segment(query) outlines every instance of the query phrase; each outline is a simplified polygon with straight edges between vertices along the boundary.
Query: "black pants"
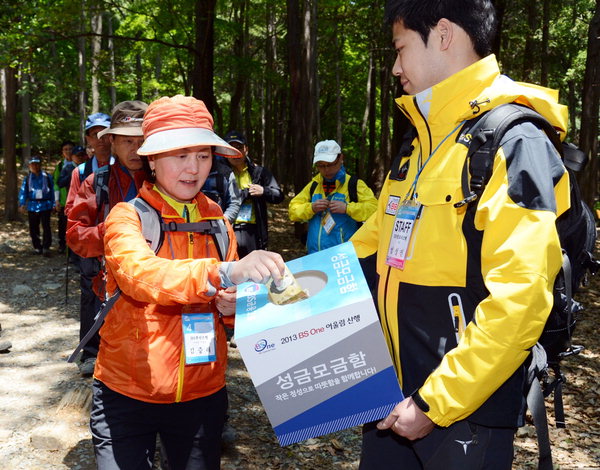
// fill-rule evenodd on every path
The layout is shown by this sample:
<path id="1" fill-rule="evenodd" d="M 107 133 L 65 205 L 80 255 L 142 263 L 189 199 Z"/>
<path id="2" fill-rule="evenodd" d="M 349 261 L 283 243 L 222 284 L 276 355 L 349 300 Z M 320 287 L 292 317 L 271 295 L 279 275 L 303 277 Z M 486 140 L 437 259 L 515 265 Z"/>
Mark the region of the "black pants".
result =
<path id="1" fill-rule="evenodd" d="M 437 428 L 424 438 L 413 442 L 399 436 L 389 430 L 383 431 L 377 430 L 375 422 L 363 425 L 363 440 L 359 470 L 387 470 L 391 469 L 414 470 L 510 470 L 513 458 L 513 444 L 515 428 L 492 428 L 473 424 L 463 420 L 454 424 L 447 428 Z"/>
<path id="2" fill-rule="evenodd" d="M 160 436 L 161 444 L 167 455 L 170 470 L 218 470 L 220 466 L 221 444 L 221 435 L 227 403 L 227 395 L 225 387 L 212 395 L 187 402 L 167 404 L 147 403 L 127 397 L 111 390 L 99 380 L 93 380 L 93 400 L 90 423 L 98 470 L 151 470 L 156 447 L 156 436 Z"/>
<path id="3" fill-rule="evenodd" d="M 238 247 L 237 251 L 240 259 L 256 249 L 258 249 L 257 230 L 256 224 L 248 223 L 233 225 L 234 231 Z"/>
<path id="4" fill-rule="evenodd" d="M 51 217 L 51 210 L 36 212 L 28 211 L 29 230 L 33 246 L 35 250 L 48 249 L 51 247 L 52 239 L 51 227 L 50 223 Z M 43 230 L 43 238 L 40 242 L 40 222 Z"/>
<path id="5" fill-rule="evenodd" d="M 67 218 L 64 212 L 64 207 L 61 207 L 58 213 L 58 229 L 59 249 L 63 251 L 66 247 L 66 238 Z"/>
<path id="6" fill-rule="evenodd" d="M 93 279 L 97 275 L 99 266 L 97 259 L 93 258 L 85 258 L 79 257 L 80 281 L 81 294 L 80 299 L 80 341 L 84 337 L 94 324 L 94 319 L 101 306 L 101 301 L 94 292 L 92 287 Z M 81 360 L 83 361 L 88 358 L 97 356 L 100 342 L 100 337 L 98 331 L 83 348 Z"/>

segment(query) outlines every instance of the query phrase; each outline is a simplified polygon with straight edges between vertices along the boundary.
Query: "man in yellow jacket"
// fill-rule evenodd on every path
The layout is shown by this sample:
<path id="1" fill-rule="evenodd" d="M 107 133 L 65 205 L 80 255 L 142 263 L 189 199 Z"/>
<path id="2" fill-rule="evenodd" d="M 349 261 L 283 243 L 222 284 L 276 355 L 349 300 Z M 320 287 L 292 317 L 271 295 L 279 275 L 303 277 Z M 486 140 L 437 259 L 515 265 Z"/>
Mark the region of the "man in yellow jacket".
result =
<path id="1" fill-rule="evenodd" d="M 494 158 L 492 175 L 476 205 L 457 205 L 465 196 L 460 186 L 470 136 L 461 134 L 464 123 L 499 105 L 514 102 L 531 107 L 548 119 L 564 138 L 568 111 L 558 103 L 555 91 L 513 81 L 500 74 L 495 57 L 489 54 L 496 14 L 489 0 L 391 0 L 386 7 L 386 19 L 392 26 L 392 41 L 397 54 L 393 71 L 407 94 L 395 101 L 417 130 L 410 155 L 403 157 L 383 185 L 376 214 L 351 238 L 360 258 L 377 253 L 377 300 L 382 326 L 406 398 L 382 422 L 364 425 L 361 469 L 511 469 L 515 428 L 522 425 L 525 409 L 524 376 L 531 347 L 536 343 L 551 309 L 553 283 L 561 264 L 561 249 L 554 221 L 569 207 L 569 179 L 558 154 L 542 130 L 530 123 L 518 124 L 506 133 Z"/>
<path id="2" fill-rule="evenodd" d="M 361 223 L 375 212 L 377 205 L 377 201 L 372 191 L 365 182 L 347 173 L 343 164 L 344 156 L 338 143 L 334 140 L 327 140 L 316 143 L 313 163 L 319 172 L 290 202 L 288 211 L 290 220 L 296 222 L 308 222 L 308 231 L 306 245 L 309 254 L 346 242 L 356 231 Z"/>

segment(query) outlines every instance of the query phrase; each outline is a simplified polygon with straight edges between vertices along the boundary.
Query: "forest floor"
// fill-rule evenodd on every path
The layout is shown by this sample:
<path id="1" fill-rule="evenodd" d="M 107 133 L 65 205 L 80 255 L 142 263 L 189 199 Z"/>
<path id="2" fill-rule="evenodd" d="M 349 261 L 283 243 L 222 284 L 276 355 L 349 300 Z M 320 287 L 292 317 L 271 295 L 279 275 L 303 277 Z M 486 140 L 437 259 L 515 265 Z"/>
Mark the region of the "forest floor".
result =
<path id="1" fill-rule="evenodd" d="M 65 256 L 53 251 L 51 258 L 33 255 L 26 222 L 0 222 L 0 323 L 2 327 L 2 339 L 13 343 L 11 351 L 0 355 L 0 470 L 70 469 L 90 470 L 95 468 L 91 438 L 88 426 L 91 379 L 81 379 L 77 366 L 65 362 L 78 340 L 78 315 L 79 293 L 78 276 L 69 265 L 68 275 Z M 353 428 L 282 448 L 278 443 L 237 349 L 229 347 L 228 387 L 230 402 L 230 421 L 237 434 L 235 442 L 224 450 L 221 467 L 226 470 L 283 469 L 357 469 L 360 452 L 360 428 Z M 564 362 L 568 383 L 564 389 L 567 429 L 554 428 L 551 401 L 547 402 L 555 467 L 562 469 L 600 469 L 600 279 L 596 278 L 581 296 L 587 307 L 575 333 L 575 341 L 587 347 L 581 354 Z M 271 207 L 272 214 L 270 247 L 289 260 L 303 254 L 303 249 L 293 236 L 293 230 L 287 219 L 287 204 Z M 514 469 L 536 469 L 537 450 L 534 428 L 529 424 L 518 432 Z"/>

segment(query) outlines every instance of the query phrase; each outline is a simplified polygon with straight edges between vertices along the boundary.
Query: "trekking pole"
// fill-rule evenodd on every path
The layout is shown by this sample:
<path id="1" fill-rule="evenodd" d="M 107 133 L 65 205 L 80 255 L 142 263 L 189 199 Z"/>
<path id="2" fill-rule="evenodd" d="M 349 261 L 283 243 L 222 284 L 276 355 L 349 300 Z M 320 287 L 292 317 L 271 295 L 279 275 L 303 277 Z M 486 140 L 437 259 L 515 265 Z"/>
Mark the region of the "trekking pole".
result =
<path id="1" fill-rule="evenodd" d="M 65 304 L 68 304 L 68 293 L 69 273 L 69 247 L 67 246 L 65 251 L 66 253 L 66 263 L 65 284 Z"/>

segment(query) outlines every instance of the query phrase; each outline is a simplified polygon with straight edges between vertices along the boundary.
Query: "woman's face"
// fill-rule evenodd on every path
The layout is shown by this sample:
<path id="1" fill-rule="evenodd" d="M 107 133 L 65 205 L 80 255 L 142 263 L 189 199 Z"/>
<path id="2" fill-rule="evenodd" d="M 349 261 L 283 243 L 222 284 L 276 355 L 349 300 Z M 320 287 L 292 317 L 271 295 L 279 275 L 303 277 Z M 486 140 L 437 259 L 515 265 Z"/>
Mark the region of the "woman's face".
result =
<path id="1" fill-rule="evenodd" d="M 210 172 L 212 164 L 212 150 L 210 146 L 186 148 L 149 156 L 149 166 L 155 172 L 156 184 L 161 191 L 179 202 L 188 203 L 199 193 Z"/>

